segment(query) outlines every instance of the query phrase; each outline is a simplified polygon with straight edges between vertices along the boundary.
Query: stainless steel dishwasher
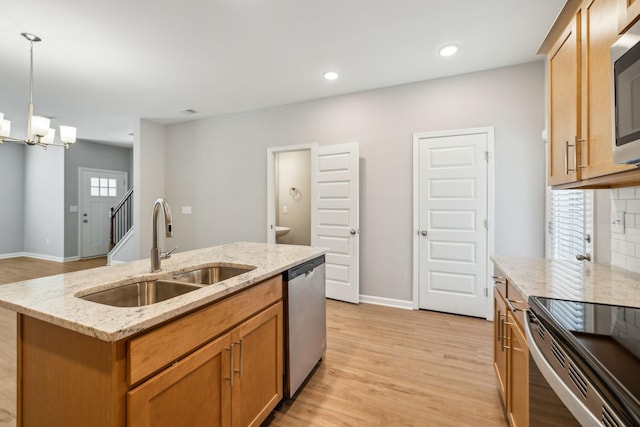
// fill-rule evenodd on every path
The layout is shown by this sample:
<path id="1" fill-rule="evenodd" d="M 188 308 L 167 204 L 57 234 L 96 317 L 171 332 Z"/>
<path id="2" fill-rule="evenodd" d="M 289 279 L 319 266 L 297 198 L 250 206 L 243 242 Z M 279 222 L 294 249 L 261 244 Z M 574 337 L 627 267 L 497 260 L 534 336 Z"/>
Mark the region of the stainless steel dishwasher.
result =
<path id="1" fill-rule="evenodd" d="M 287 398 L 292 398 L 320 360 L 324 357 L 326 346 L 326 312 L 325 289 L 325 259 L 324 255 L 288 270 L 283 273 L 285 300 L 287 309 L 285 315 L 285 366 L 284 393 Z"/>

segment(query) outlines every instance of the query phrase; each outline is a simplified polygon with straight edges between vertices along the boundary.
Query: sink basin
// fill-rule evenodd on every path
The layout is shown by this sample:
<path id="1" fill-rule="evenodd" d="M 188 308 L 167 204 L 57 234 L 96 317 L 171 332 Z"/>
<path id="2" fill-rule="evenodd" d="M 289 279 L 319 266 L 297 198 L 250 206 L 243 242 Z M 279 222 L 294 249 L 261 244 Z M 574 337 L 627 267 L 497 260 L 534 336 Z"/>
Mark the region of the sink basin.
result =
<path id="1" fill-rule="evenodd" d="M 239 275 L 255 269 L 255 266 L 210 266 L 183 273 L 173 277 L 174 280 L 187 283 L 205 285 L 210 285 Z"/>
<path id="2" fill-rule="evenodd" d="M 276 237 L 280 237 L 284 236 L 289 233 L 290 229 L 291 231 L 290 227 L 282 226 L 275 226 L 275 229 Z"/>
<path id="3" fill-rule="evenodd" d="M 192 291 L 200 288 L 200 286 L 168 280 L 154 280 L 134 283 L 100 291 L 80 297 L 85 300 L 107 305 L 121 307 L 134 307 L 148 305 L 169 299 Z"/>

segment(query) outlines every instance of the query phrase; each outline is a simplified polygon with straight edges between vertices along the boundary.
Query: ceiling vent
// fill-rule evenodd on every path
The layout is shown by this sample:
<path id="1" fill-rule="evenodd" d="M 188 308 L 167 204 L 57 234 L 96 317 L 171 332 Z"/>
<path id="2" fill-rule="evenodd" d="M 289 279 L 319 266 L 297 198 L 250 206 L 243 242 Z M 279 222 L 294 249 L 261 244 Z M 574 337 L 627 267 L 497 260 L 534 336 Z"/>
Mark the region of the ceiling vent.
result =
<path id="1" fill-rule="evenodd" d="M 181 113 L 187 115 L 191 115 L 199 113 L 197 112 L 199 111 L 190 108 L 188 109 L 182 110 Z"/>

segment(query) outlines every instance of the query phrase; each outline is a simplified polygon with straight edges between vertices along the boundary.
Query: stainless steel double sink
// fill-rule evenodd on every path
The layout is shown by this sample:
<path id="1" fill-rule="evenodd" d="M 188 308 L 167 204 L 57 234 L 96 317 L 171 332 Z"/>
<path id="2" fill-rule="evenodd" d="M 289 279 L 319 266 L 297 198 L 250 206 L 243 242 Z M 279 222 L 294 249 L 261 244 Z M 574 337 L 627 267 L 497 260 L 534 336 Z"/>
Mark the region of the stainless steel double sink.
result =
<path id="1" fill-rule="evenodd" d="M 239 265 L 234 266 L 222 265 L 215 265 L 195 269 L 179 274 L 167 279 L 163 279 L 140 281 L 88 294 L 80 297 L 85 300 L 107 305 L 119 307 L 137 307 L 157 303 L 231 278 L 255 269 L 255 266 Z"/>

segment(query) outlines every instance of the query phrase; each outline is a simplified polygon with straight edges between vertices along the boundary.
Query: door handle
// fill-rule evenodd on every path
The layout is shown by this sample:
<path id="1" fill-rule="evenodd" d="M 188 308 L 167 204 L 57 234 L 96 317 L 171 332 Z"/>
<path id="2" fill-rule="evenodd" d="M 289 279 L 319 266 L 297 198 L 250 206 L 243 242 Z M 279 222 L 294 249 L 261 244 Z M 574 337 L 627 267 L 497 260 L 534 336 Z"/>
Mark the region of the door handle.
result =
<path id="1" fill-rule="evenodd" d="M 83 222 L 84 223 L 88 223 L 89 222 L 88 219 L 84 219 Z"/>
<path id="2" fill-rule="evenodd" d="M 583 260 L 590 261 L 591 261 L 591 255 L 590 253 L 586 253 L 585 255 L 580 254 L 576 255 L 576 259 L 580 261 L 585 261 Z"/>
<path id="3" fill-rule="evenodd" d="M 425 230 L 420 230 L 419 233 L 421 236 L 427 236 L 428 234 L 429 233 Z"/>
<path id="4" fill-rule="evenodd" d="M 351 235 L 355 235 L 357 234 L 357 230 L 353 229 L 351 229 L 350 232 Z"/>

